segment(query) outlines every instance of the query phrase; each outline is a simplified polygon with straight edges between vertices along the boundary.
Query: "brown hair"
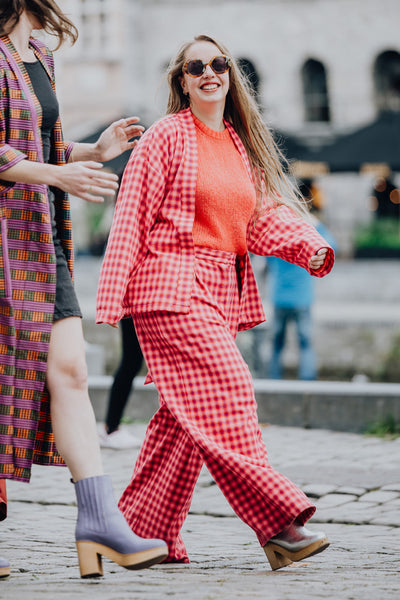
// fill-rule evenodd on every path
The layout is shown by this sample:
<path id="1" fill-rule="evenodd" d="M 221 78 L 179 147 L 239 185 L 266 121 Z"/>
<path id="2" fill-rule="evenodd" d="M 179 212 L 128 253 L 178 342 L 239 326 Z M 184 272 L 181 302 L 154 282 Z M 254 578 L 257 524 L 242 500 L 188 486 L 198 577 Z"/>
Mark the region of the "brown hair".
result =
<path id="1" fill-rule="evenodd" d="M 176 113 L 190 105 L 189 97 L 183 93 L 180 81 L 187 51 L 194 43 L 203 41 L 212 43 L 225 55 L 231 59 L 230 80 L 230 85 L 225 104 L 224 118 L 233 125 L 245 148 L 251 164 L 258 192 L 258 197 L 255 217 L 259 216 L 263 202 L 265 191 L 269 197 L 278 204 L 286 204 L 304 217 L 308 212 L 305 201 L 295 185 L 286 174 L 284 166 L 286 162 L 269 129 L 264 123 L 250 86 L 245 76 L 226 47 L 207 35 L 200 35 L 182 46 L 177 55 L 170 63 L 167 74 L 169 86 L 169 97 L 167 107 L 167 114 Z"/>
<path id="2" fill-rule="evenodd" d="M 78 32 L 75 26 L 61 10 L 55 1 L 51 0 L 0 0 L 0 35 L 5 35 L 11 32 L 18 22 L 22 13 L 25 10 L 35 16 L 45 31 L 49 34 L 58 38 L 58 44 L 56 49 L 60 47 L 62 43 L 68 39 L 73 45 L 78 37 Z"/>

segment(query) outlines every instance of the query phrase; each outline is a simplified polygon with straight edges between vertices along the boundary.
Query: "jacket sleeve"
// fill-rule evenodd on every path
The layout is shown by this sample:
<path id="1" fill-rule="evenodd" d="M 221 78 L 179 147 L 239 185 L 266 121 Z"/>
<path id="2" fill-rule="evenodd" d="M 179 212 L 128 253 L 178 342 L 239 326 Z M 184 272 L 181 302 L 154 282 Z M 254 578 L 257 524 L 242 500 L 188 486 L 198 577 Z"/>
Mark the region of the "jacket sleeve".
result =
<path id="1" fill-rule="evenodd" d="M 97 305 L 96 322 L 115 324 L 124 316 L 123 303 L 129 281 L 134 277 L 136 271 L 146 256 L 147 236 L 156 220 L 158 211 L 164 198 L 168 169 L 169 140 L 154 125 L 144 135 L 132 153 L 125 170 L 117 200 L 115 212 L 101 271 L 97 296 Z"/>
<path id="2" fill-rule="evenodd" d="M 26 159 L 27 157 L 24 153 L 14 148 L 9 144 L 7 142 L 8 119 L 4 98 L 7 93 L 7 88 L 5 78 L 4 70 L 2 67 L 0 70 L 0 174 L 20 161 Z M 1 193 L 12 187 L 15 183 L 6 181 L 0 179 L 0 193 Z"/>
<path id="3" fill-rule="evenodd" d="M 312 275 L 322 277 L 330 272 L 334 263 L 334 251 L 326 241 L 311 224 L 300 217 L 291 209 L 284 205 L 270 204 L 250 229 L 248 237 L 248 249 L 251 253 L 263 256 L 276 256 L 304 268 Z M 317 270 L 309 269 L 309 259 L 322 248 L 328 248 L 328 253 L 323 267 Z"/>

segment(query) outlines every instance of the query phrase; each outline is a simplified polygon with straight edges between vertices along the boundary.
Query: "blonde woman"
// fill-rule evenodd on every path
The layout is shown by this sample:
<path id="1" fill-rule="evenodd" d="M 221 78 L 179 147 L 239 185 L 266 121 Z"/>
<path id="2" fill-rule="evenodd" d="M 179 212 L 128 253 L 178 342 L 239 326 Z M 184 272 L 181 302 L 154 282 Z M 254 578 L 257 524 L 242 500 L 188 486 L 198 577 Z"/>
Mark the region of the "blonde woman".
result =
<path id="1" fill-rule="evenodd" d="M 274 570 L 323 550 L 329 545 L 325 534 L 311 532 L 303 526 L 316 509 L 296 486 L 270 466 L 258 424 L 252 379 L 235 343 L 236 332 L 257 325 L 265 318 L 249 259 L 249 251 L 263 255 L 276 255 L 298 264 L 318 277 L 330 272 L 334 259 L 332 249 L 304 218 L 305 210 L 282 170 L 279 154 L 229 50 L 204 34 L 184 45 L 170 66 L 168 115 L 153 125 L 143 136 L 126 167 L 99 284 L 97 320 L 115 326 L 123 316 L 132 315 L 150 375 L 159 392 L 160 408 L 150 422 L 131 480 L 119 504 L 133 530 L 141 536 L 161 536 L 170 546 L 167 561 L 190 562 L 180 532 L 189 509 L 195 483 L 204 462 L 234 510 L 255 532 Z"/>

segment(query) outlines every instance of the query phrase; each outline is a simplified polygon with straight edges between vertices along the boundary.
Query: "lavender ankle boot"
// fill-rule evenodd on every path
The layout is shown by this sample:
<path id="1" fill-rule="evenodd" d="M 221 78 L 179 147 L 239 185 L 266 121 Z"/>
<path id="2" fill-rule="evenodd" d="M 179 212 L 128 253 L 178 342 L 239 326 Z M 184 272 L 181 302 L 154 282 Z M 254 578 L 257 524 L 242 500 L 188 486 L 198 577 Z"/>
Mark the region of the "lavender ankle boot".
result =
<path id="1" fill-rule="evenodd" d="M 0 557 L 0 578 L 6 577 L 6 576 L 10 575 L 10 563 L 5 559 Z"/>
<path id="2" fill-rule="evenodd" d="M 139 537 L 132 531 L 118 507 L 113 492 L 110 476 L 104 475 L 83 479 L 75 483 L 78 508 L 78 516 L 75 533 L 81 577 L 97 577 L 103 575 L 102 562 L 102 555 L 128 569 L 141 569 L 160 562 L 168 556 L 168 547 L 164 541 L 157 539 L 147 539 Z"/>

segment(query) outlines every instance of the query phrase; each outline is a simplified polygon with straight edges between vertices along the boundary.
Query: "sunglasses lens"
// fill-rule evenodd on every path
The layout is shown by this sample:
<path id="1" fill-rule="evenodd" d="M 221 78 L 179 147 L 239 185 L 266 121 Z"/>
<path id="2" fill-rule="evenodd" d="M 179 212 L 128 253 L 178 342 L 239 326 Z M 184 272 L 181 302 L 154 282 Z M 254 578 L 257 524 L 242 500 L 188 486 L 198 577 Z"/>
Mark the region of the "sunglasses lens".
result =
<path id="1" fill-rule="evenodd" d="M 228 69 L 229 68 L 229 64 L 227 58 L 223 56 L 218 56 L 212 61 L 211 66 L 215 73 L 217 74 L 221 74 L 225 73 Z"/>
<path id="2" fill-rule="evenodd" d="M 197 77 L 201 75 L 204 71 L 204 67 L 202 61 L 200 60 L 192 60 L 187 62 L 186 69 L 188 74 L 192 76 Z"/>

